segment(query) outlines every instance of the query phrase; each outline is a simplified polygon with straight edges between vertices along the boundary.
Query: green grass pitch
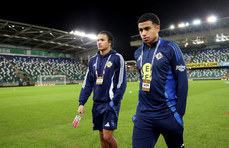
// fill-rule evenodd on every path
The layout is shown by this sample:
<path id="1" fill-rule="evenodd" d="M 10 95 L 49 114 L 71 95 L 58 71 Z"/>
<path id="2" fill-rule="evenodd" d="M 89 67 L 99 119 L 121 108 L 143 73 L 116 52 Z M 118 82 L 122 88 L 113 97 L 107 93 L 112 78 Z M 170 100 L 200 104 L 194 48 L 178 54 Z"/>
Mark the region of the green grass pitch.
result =
<path id="1" fill-rule="evenodd" d="M 92 131 L 92 119 L 91 115 L 92 103 L 92 94 L 85 106 L 86 111 L 80 122 L 78 127 L 75 128 L 71 126 L 73 120 L 77 112 L 78 106 L 78 97 L 81 89 L 81 85 L 65 85 L 61 86 L 26 87 L 14 87 L 0 88 L 0 148 L 31 148 L 35 147 L 40 148 L 100 148 L 99 134 L 98 131 Z M 189 91 L 187 103 L 186 113 L 184 117 L 184 125 L 185 129 L 184 134 L 184 141 L 187 148 L 225 148 L 229 146 L 229 113 L 229 84 L 223 83 L 227 81 L 193 81 L 189 82 Z M 114 133 L 115 136 L 119 143 L 119 148 L 131 148 L 132 138 L 132 132 L 133 128 L 132 117 L 135 114 L 137 101 L 139 82 L 129 82 L 123 99 L 119 116 L 118 128 Z M 155 147 L 158 148 L 165 148 L 166 145 L 162 136 L 161 135 Z"/>

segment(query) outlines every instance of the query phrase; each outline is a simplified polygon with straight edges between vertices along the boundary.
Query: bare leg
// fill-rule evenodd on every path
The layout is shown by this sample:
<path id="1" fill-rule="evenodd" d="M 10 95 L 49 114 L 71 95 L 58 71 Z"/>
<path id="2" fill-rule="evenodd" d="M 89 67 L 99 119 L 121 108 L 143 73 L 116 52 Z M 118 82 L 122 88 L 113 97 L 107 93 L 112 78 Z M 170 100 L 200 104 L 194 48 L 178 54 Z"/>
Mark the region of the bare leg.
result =
<path id="1" fill-rule="evenodd" d="M 109 143 L 110 148 L 118 148 L 118 143 L 114 136 L 113 135 L 113 130 L 111 130 L 103 129 L 103 140 L 105 140 L 108 145 Z"/>
<path id="2" fill-rule="evenodd" d="M 102 148 L 109 148 L 109 144 L 103 139 L 104 134 L 103 136 L 103 131 L 99 131 L 100 135 L 100 140 Z"/>

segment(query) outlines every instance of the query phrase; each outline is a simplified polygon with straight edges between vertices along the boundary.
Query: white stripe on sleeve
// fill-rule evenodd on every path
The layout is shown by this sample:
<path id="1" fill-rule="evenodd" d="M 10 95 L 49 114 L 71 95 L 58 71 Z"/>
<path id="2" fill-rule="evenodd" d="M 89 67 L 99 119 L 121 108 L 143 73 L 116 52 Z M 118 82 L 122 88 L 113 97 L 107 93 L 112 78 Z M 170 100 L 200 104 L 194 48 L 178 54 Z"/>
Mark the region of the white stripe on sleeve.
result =
<path id="1" fill-rule="evenodd" d="M 122 83 L 123 83 L 124 69 L 125 64 L 123 63 L 125 63 L 123 57 L 119 54 L 117 52 L 116 56 L 117 54 L 120 58 L 120 66 L 119 79 L 117 86 L 117 88 L 120 88 Z"/>

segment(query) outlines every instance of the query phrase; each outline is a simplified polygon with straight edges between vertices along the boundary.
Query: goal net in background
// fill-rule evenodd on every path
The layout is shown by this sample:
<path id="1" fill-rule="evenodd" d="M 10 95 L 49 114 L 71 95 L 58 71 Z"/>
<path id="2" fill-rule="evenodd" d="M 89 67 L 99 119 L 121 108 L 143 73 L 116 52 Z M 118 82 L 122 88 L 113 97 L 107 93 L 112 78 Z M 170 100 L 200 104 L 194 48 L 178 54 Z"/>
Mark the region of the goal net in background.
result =
<path id="1" fill-rule="evenodd" d="M 37 83 L 38 86 L 49 85 L 66 85 L 66 75 L 42 75 L 44 76 L 40 75 L 38 78 Z"/>

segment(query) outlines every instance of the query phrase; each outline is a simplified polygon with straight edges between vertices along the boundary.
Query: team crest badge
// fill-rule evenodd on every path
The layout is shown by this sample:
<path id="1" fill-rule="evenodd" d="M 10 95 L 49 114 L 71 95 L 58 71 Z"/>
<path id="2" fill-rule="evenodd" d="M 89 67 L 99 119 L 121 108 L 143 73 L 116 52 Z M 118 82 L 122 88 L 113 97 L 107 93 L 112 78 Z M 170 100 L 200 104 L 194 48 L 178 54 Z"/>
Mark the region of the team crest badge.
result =
<path id="1" fill-rule="evenodd" d="M 163 56 L 161 53 L 162 52 L 157 53 L 156 56 L 157 60 L 160 60 Z"/>
<path id="2" fill-rule="evenodd" d="M 112 62 L 110 61 L 109 61 L 106 66 L 110 68 L 112 66 Z"/>

